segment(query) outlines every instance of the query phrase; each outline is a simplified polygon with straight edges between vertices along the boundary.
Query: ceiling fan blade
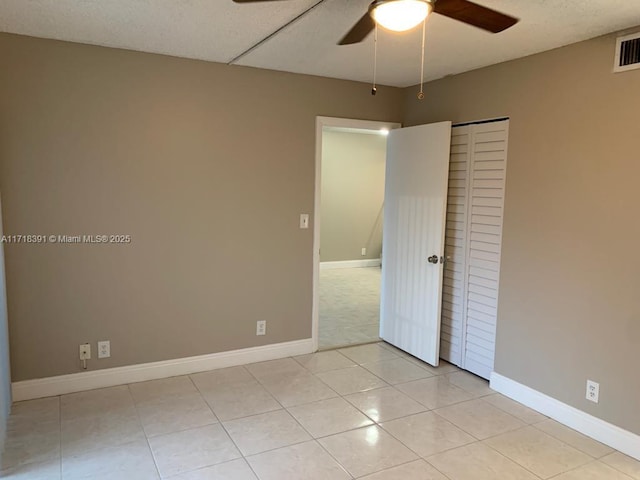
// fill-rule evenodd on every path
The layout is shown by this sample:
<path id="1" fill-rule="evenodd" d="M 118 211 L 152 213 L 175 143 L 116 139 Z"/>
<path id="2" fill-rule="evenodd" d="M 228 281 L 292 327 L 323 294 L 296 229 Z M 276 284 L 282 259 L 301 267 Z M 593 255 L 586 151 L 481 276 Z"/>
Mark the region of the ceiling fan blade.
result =
<path id="1" fill-rule="evenodd" d="M 338 45 L 345 45 L 358 43 L 364 40 L 375 27 L 375 22 L 369 13 L 365 13 L 352 28 L 338 43 Z"/>
<path id="2" fill-rule="evenodd" d="M 448 17 L 480 28 L 494 33 L 498 33 L 516 24 L 520 20 L 502 13 L 482 6 L 466 0 L 436 0 L 434 7 L 434 12 Z"/>

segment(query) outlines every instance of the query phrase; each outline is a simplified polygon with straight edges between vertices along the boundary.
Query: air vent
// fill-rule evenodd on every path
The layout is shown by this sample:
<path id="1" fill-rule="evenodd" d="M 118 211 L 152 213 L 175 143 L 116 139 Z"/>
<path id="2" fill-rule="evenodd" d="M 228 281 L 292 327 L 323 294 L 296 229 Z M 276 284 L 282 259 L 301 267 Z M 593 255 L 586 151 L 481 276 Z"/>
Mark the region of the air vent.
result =
<path id="1" fill-rule="evenodd" d="M 616 52 L 614 68 L 614 72 L 622 72 L 635 69 L 640 69 L 640 32 L 637 33 L 617 38 Z"/>

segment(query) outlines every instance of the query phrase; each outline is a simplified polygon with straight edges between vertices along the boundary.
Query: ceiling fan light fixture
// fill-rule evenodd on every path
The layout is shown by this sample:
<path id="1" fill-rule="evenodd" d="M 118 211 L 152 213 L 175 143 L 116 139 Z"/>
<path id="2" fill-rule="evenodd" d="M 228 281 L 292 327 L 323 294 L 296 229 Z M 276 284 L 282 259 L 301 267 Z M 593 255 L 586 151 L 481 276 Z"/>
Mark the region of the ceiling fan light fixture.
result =
<path id="1" fill-rule="evenodd" d="M 398 32 L 403 32 L 411 29 L 422 23 L 425 19 L 433 10 L 432 2 L 425 0 L 377 0 L 371 6 L 371 15 L 375 22 L 386 29 Z"/>

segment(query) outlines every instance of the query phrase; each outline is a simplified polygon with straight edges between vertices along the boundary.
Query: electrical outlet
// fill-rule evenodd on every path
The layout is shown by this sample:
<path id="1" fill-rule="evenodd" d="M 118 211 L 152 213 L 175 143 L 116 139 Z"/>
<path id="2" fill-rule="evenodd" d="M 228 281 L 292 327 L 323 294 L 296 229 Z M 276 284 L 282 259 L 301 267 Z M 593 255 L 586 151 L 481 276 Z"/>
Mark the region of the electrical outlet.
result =
<path id="1" fill-rule="evenodd" d="M 98 344 L 98 358 L 109 358 L 110 356 L 110 341 L 99 341 Z"/>
<path id="2" fill-rule="evenodd" d="M 91 348 L 90 344 L 86 343 L 88 344 L 81 344 L 79 347 L 79 356 L 80 360 L 87 360 L 91 359 Z"/>
<path id="3" fill-rule="evenodd" d="M 366 247 L 363 247 L 361 250 L 361 256 L 366 256 L 367 252 L 365 251 L 367 250 Z"/>
<path id="4" fill-rule="evenodd" d="M 586 397 L 586 399 L 595 403 L 599 403 L 599 383 L 589 380 L 587 380 Z"/>
<path id="5" fill-rule="evenodd" d="M 256 330 L 256 335 L 260 336 L 262 335 L 266 335 L 266 321 L 264 320 L 259 320 L 261 321 L 257 321 Z"/>
<path id="6" fill-rule="evenodd" d="M 300 214 L 299 228 L 302 229 L 308 229 L 309 227 L 309 214 Z"/>

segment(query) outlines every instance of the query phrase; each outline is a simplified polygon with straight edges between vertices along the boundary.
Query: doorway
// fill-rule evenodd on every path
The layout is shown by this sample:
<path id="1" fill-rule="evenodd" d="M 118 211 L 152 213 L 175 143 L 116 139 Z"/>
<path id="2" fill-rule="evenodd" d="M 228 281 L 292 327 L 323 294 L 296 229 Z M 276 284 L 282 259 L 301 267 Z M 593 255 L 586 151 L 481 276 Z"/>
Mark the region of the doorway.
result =
<path id="1" fill-rule="evenodd" d="M 4 244 L 0 244 L 0 453 L 2 452 L 6 428 L 6 424 L 11 406 L 11 388 L 10 377 L 9 354 L 9 343 L 7 319 L 7 311 L 5 281 L 4 258 Z M 0 237 L 3 237 L 1 207 L 0 203 Z"/>
<path id="2" fill-rule="evenodd" d="M 315 231 L 314 229 L 314 276 L 313 335 L 316 347 L 322 350 L 371 342 L 379 340 L 379 321 L 383 208 L 384 194 L 384 176 L 386 152 L 386 133 L 393 128 L 399 128 L 400 124 L 324 117 L 317 118 Z"/>

